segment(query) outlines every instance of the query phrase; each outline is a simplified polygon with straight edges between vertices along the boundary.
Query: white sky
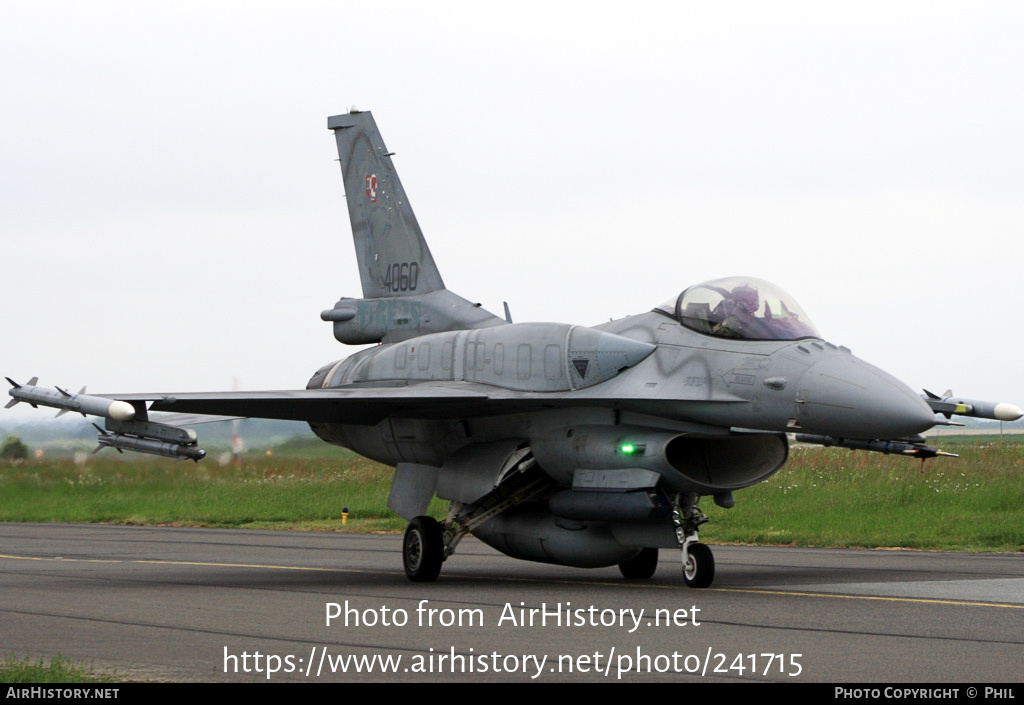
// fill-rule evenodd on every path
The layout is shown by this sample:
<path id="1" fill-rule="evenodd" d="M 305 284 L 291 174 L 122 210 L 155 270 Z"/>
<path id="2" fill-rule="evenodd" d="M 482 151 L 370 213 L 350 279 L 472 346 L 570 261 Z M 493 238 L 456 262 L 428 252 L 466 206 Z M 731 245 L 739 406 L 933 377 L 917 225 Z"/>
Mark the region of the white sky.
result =
<path id="1" fill-rule="evenodd" d="M 349 354 L 318 315 L 339 297 L 361 295 L 337 158 L 326 118 L 355 106 L 373 111 L 449 289 L 499 314 L 508 299 L 515 321 L 548 320 L 590 324 L 651 309 L 695 282 L 736 273 L 779 283 L 802 304 L 825 337 L 920 389 L 1024 404 L 1020 278 L 1024 248 L 1024 4 L 1013 2 L 364 2 L 42 2 L 0 0 L 0 374 L 97 392 L 224 390 L 302 388 L 318 366 Z"/>

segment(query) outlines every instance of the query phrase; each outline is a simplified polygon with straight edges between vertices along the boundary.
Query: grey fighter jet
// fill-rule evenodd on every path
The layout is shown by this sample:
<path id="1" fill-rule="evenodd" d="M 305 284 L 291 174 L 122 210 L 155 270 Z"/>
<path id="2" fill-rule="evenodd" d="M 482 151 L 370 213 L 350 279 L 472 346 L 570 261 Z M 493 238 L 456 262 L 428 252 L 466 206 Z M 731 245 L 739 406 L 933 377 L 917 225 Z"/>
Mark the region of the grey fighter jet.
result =
<path id="1" fill-rule="evenodd" d="M 409 521 L 403 544 L 404 567 L 411 581 L 433 581 L 467 532 L 512 557 L 582 567 L 618 566 L 625 578 L 646 579 L 655 572 L 659 548 L 678 548 L 686 584 L 706 588 L 715 576 L 712 551 L 698 539 L 701 498 L 710 495 L 721 507 L 733 506 L 733 492 L 768 479 L 787 462 L 790 433 L 807 442 L 927 458 L 941 453 L 925 445 L 921 433 L 956 414 L 1010 420 L 1022 416 L 1017 406 L 916 393 L 890 375 L 821 338 L 805 311 L 780 288 L 749 276 L 700 283 L 644 313 L 593 327 L 555 323 L 514 323 L 446 290 L 371 113 L 355 111 L 327 119 L 337 143 L 362 285 L 362 298 L 343 298 L 320 315 L 342 344 L 380 344 L 319 368 L 302 391 L 92 395 L 11 382 L 9 406 L 23 402 L 103 417 L 99 445 L 197 460 L 204 455 L 194 434 L 152 412 L 304 420 L 320 438 L 396 468 L 388 506 Z M 434 495 L 451 502 L 442 523 L 424 514 Z"/>

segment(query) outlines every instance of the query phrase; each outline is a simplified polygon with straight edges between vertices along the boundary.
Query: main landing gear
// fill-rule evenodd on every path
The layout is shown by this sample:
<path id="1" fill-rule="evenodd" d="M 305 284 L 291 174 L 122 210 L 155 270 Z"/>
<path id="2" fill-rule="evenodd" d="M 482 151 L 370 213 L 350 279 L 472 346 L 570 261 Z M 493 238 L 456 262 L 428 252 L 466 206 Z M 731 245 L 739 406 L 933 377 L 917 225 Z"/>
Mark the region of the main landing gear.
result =
<path id="1" fill-rule="evenodd" d="M 443 532 L 440 524 L 430 516 L 419 516 L 412 519 L 405 532 L 403 543 L 403 563 L 407 577 L 413 582 L 431 582 L 436 580 L 441 570 L 442 563 L 445 557 Z"/>
<path id="2" fill-rule="evenodd" d="M 713 553 L 706 544 L 699 543 L 698 529 L 700 525 L 706 522 L 707 518 L 698 508 L 700 497 L 697 493 L 683 493 L 674 497 L 672 516 L 675 533 L 681 551 L 682 571 L 686 586 L 694 588 L 706 588 L 713 582 L 715 569 Z"/>
<path id="3" fill-rule="evenodd" d="M 458 543 L 478 526 L 510 508 L 527 501 L 550 488 L 552 480 L 541 472 L 528 473 L 537 465 L 531 455 L 521 458 L 494 490 L 470 505 L 455 501 L 451 502 L 448 515 L 442 524 L 429 516 L 418 516 L 412 519 L 405 532 L 403 543 L 403 563 L 407 577 L 413 582 L 432 582 L 438 578 L 443 562 L 453 554 Z"/>
<path id="4" fill-rule="evenodd" d="M 454 501 L 444 525 L 429 516 L 418 516 L 412 519 L 405 532 L 403 543 L 403 563 L 407 577 L 413 582 L 433 582 L 439 577 L 443 561 L 453 553 L 456 545 L 473 527 L 542 490 L 543 482 L 526 482 L 518 491 L 497 501 L 497 497 L 489 497 L 489 501 L 470 509 Z M 686 586 L 694 588 L 706 588 L 713 582 L 715 571 L 714 557 L 710 547 L 699 542 L 698 528 L 708 519 L 698 508 L 700 497 L 697 493 L 683 493 L 673 497 L 672 522 L 681 553 L 682 572 Z M 627 579 L 648 579 L 655 573 L 658 560 L 658 548 L 643 548 L 633 557 L 619 564 L 620 573 Z"/>

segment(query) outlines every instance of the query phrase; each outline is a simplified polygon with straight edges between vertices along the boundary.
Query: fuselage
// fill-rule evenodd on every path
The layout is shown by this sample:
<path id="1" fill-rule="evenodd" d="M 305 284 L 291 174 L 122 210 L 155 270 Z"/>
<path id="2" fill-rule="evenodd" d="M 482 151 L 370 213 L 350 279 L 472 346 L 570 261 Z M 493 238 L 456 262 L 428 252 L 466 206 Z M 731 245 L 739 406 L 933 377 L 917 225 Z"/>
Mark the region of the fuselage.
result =
<path id="1" fill-rule="evenodd" d="M 375 424 L 312 423 L 312 428 L 321 438 L 387 464 L 414 463 L 439 467 L 464 446 L 514 439 L 532 448 L 547 473 L 568 486 L 579 469 L 644 467 L 662 473 L 668 485 L 708 493 L 751 485 L 777 471 L 786 458 L 784 433 L 795 432 L 866 439 L 910 437 L 932 426 L 935 417 L 925 402 L 892 376 L 852 355 L 848 350 L 812 337 L 793 341 L 727 339 L 698 333 L 655 310 L 591 328 L 551 323 L 529 323 L 431 334 L 368 349 L 319 370 L 310 381 L 309 388 L 347 388 L 421 385 L 474 390 L 486 397 L 486 403 L 454 404 L 428 415 L 396 413 Z M 626 457 L 616 449 L 620 441 L 642 439 L 644 455 Z"/>

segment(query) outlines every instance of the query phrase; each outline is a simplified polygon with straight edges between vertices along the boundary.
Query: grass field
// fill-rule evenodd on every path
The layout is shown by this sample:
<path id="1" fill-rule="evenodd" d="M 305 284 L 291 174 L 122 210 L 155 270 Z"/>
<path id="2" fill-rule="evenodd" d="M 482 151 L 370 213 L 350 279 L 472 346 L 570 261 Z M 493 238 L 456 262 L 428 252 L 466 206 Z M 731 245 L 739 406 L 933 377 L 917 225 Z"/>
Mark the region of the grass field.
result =
<path id="1" fill-rule="evenodd" d="M 945 442 L 943 447 L 961 454 L 961 458 L 937 458 L 925 461 L 838 449 L 794 447 L 787 467 L 766 482 L 738 493 L 735 509 L 704 508 L 712 521 L 702 536 L 707 541 L 816 546 L 894 547 L 972 551 L 1024 551 L 1024 444 Z"/>
<path id="2" fill-rule="evenodd" d="M 219 527 L 341 529 L 343 509 L 348 507 L 351 520 L 345 527 L 363 531 L 404 529 L 404 523 L 385 507 L 393 470 L 355 455 L 334 453 L 332 457 L 257 456 L 245 460 L 240 466 L 170 461 L 134 455 L 130 461 L 112 457 L 94 460 L 83 466 L 68 460 L 25 464 L 0 470 L 0 521 L 194 525 Z"/>
<path id="3" fill-rule="evenodd" d="M 6 684 L 75 683 L 112 683 L 123 682 L 124 678 L 120 674 L 103 672 L 99 672 L 86 665 L 69 661 L 60 656 L 48 660 L 24 658 L 10 656 L 0 660 L 0 682 Z"/>
<path id="4" fill-rule="evenodd" d="M 1024 551 L 1024 445 L 976 440 L 961 442 L 947 436 L 941 446 L 962 456 L 921 461 L 872 453 L 814 447 L 793 447 L 789 464 L 769 481 L 736 493 L 736 507 L 726 510 L 713 505 L 709 497 L 701 507 L 712 520 L 702 529 L 702 540 L 711 543 L 750 543 L 813 546 L 897 547 L 974 551 Z M 0 521 L 51 522 L 89 522 L 362 531 L 398 531 L 405 522 L 385 509 L 392 469 L 319 443 L 308 448 L 299 442 L 290 451 L 246 458 L 240 466 L 220 466 L 208 460 L 198 464 L 137 457 L 92 456 L 84 466 L 67 461 L 28 461 L 18 465 L 0 466 Z M 447 505 L 436 499 L 430 513 L 442 518 Z M 342 525 L 342 509 L 348 507 L 348 522 Z"/>

